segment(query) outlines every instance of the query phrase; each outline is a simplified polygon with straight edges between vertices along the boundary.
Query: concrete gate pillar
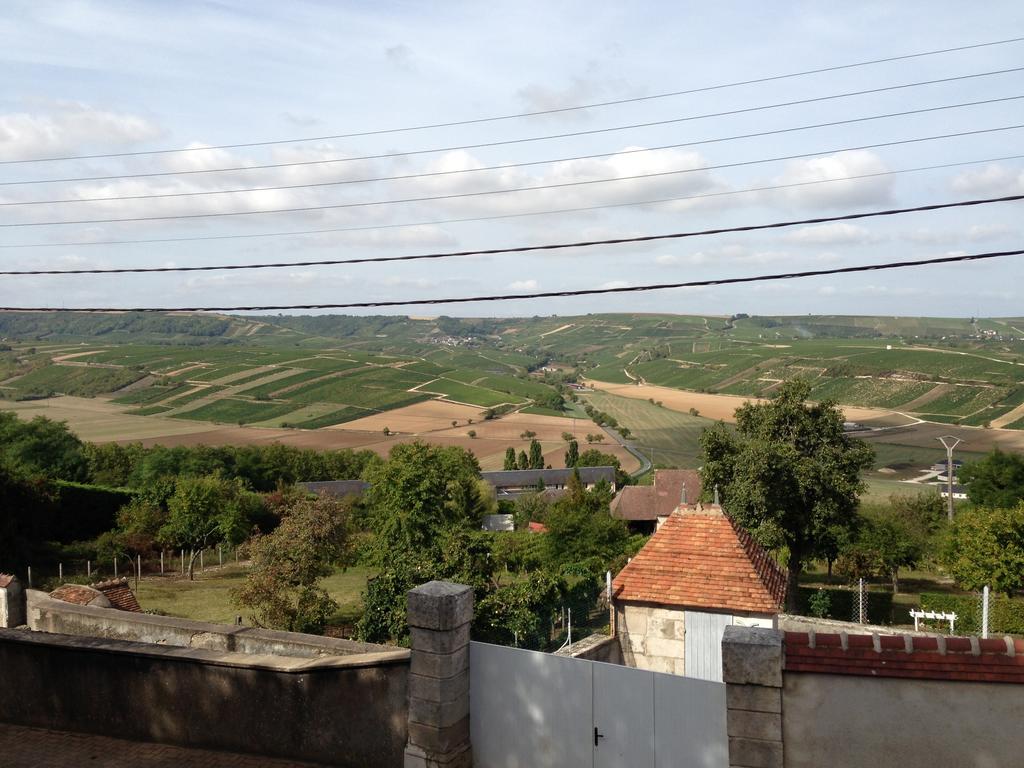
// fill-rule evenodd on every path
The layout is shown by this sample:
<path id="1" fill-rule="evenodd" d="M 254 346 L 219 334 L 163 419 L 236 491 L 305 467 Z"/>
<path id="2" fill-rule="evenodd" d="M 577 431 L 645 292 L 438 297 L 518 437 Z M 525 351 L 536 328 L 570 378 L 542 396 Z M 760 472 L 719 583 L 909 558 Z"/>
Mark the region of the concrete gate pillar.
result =
<path id="1" fill-rule="evenodd" d="M 405 768 L 472 768 L 469 716 L 469 632 L 473 614 L 473 593 L 471 587 L 433 580 L 408 592 L 407 608 L 411 639 L 411 655 L 409 684 L 408 741 L 405 756 Z"/>
<path id="2" fill-rule="evenodd" d="M 784 768 L 784 750 L 782 726 L 783 632 L 764 628 L 726 626 L 722 642 L 723 679 L 727 687 L 727 729 L 729 748 L 729 763 L 731 768 Z"/>
<path id="3" fill-rule="evenodd" d="M 16 576 L 0 573 L 0 628 L 13 628 L 26 623 L 26 617 L 25 592 Z"/>

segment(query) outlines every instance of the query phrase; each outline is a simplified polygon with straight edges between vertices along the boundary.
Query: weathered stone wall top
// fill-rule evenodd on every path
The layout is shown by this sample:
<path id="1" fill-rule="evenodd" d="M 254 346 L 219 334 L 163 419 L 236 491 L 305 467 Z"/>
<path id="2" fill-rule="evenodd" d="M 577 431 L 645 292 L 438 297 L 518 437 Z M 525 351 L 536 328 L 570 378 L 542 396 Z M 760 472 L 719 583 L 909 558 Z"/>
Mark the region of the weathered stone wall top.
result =
<path id="1" fill-rule="evenodd" d="M 358 657 L 372 657 L 367 664 L 380 663 L 381 654 L 393 654 L 396 660 L 408 660 L 408 651 L 390 646 L 364 643 L 320 636 L 188 620 L 178 618 L 120 611 L 115 609 L 76 605 L 53 599 L 43 592 L 28 590 L 27 623 L 32 630 L 68 636 L 80 636 L 172 647 L 202 649 L 230 654 L 305 659 L 350 657 L 352 663 L 360 663 Z"/>
<path id="2" fill-rule="evenodd" d="M 317 658 L 305 658 L 268 654 L 261 655 L 213 650 L 201 647 L 185 647 L 84 636 L 75 636 L 19 630 L 0 629 L 0 642 L 65 648 L 71 650 L 166 659 L 176 659 L 220 666 L 268 670 L 278 672 L 303 673 L 321 669 L 354 668 L 408 662 L 409 650 L 396 648 L 380 652 L 343 656 L 325 656 Z"/>

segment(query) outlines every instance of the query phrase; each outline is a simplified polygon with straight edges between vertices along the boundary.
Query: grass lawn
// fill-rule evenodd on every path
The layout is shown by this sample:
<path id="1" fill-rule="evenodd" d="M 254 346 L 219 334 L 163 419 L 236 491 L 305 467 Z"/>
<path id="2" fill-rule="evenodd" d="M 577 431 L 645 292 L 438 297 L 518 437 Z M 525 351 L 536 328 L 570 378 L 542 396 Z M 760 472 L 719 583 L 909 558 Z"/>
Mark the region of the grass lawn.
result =
<path id="1" fill-rule="evenodd" d="M 246 571 L 245 566 L 229 565 L 220 570 L 210 570 L 197 575 L 193 583 L 176 576 L 144 578 L 139 584 L 138 597 L 142 609 L 160 611 L 168 615 L 195 620 L 233 624 L 240 611 L 230 602 L 229 590 L 243 583 Z M 332 620 L 341 623 L 352 623 L 362 612 L 362 593 L 372 572 L 362 567 L 351 567 L 344 571 L 340 570 L 324 580 L 323 585 L 340 607 L 339 612 Z"/>

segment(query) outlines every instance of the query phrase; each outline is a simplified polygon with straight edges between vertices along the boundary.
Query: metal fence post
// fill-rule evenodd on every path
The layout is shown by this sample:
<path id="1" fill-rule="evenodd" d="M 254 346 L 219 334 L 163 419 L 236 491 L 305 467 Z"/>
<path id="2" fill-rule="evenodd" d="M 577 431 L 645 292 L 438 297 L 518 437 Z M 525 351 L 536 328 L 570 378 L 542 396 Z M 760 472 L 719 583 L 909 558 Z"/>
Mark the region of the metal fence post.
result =
<path id="1" fill-rule="evenodd" d="M 161 550 L 160 555 L 160 572 L 162 576 L 164 573 L 164 552 L 165 551 Z"/>
<path id="2" fill-rule="evenodd" d="M 990 591 L 989 586 L 983 586 L 982 599 L 982 638 L 986 640 L 989 636 L 989 628 L 990 606 L 989 608 Z"/>

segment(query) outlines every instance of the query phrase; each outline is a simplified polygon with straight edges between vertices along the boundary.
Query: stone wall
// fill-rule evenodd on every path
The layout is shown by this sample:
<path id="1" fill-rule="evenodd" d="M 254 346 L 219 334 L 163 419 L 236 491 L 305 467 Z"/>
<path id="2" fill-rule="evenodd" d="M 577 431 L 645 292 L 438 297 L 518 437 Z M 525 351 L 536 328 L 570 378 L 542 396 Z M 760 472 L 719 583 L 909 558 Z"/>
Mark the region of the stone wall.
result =
<path id="1" fill-rule="evenodd" d="M 615 603 L 615 633 L 620 642 L 624 662 L 627 666 L 659 672 L 683 675 L 684 671 L 685 632 L 683 611 L 642 604 Z"/>
<path id="2" fill-rule="evenodd" d="M 43 632 L 121 640 L 249 654 L 265 654 L 311 658 L 369 653 L 394 652 L 394 647 L 362 643 L 319 636 L 205 622 L 79 605 L 54 599 L 41 591 L 27 590 L 27 622 L 30 629 Z"/>
<path id="3" fill-rule="evenodd" d="M 244 654 L 207 649 L 0 629 L 0 721 L 19 725 L 102 734 L 131 740 L 152 741 L 313 761 L 336 766 L 400 766 L 407 737 L 408 652 L 394 649 L 376 654 L 354 654 L 310 658 Z"/>
<path id="4" fill-rule="evenodd" d="M 595 633 L 557 651 L 554 655 L 563 656 L 620 665 L 624 665 L 622 651 L 618 637 Z"/>
<path id="5" fill-rule="evenodd" d="M 825 764 L 851 768 L 956 766 L 960 768 L 991 768 L 1020 765 L 1024 749 L 1024 733 L 1018 725 L 1024 721 L 1024 641 L 934 636 L 795 632 L 728 626 L 722 644 L 723 678 L 727 685 L 728 729 L 730 766 L 737 768 L 816 768 Z"/>
<path id="6" fill-rule="evenodd" d="M 23 588 L 19 580 L 13 576 L 0 573 L 0 628 L 10 628 L 19 626 L 25 623 L 25 596 Z"/>

